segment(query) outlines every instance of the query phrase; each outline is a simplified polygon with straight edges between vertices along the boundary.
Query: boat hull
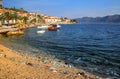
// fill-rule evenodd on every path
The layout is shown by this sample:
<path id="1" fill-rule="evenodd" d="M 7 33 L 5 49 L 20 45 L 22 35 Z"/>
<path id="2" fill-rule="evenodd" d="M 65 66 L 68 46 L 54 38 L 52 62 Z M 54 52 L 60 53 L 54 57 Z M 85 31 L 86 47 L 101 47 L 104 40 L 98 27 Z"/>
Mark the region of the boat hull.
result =
<path id="1" fill-rule="evenodd" d="M 60 29 L 61 26 L 59 25 L 53 25 L 47 29 L 50 31 L 58 31 L 56 30 Z"/>
<path id="2" fill-rule="evenodd" d="M 45 30 L 41 30 L 36 32 L 39 34 L 41 34 L 45 33 Z"/>
<path id="3" fill-rule="evenodd" d="M 40 25 L 42 26 L 38 26 L 37 28 L 42 29 L 47 29 L 51 26 L 47 25 Z"/>

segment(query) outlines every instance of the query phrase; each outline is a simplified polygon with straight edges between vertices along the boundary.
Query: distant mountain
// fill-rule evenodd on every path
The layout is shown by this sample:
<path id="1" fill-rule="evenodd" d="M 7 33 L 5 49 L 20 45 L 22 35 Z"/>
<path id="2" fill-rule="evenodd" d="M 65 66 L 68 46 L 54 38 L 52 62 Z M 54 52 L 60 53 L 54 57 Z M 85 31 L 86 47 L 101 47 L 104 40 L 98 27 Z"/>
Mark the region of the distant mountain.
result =
<path id="1" fill-rule="evenodd" d="M 74 19 L 79 23 L 120 23 L 120 15 L 110 15 L 112 16 L 99 17 L 94 17 L 96 18 L 90 17 L 86 17 Z"/>

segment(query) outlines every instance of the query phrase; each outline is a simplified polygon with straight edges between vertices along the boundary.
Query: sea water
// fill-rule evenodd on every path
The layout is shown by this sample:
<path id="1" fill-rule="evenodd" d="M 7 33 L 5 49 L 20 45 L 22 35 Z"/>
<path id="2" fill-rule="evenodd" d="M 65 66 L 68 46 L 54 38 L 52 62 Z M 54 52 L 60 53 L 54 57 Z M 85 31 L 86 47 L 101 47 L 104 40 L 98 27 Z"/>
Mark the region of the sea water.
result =
<path id="1" fill-rule="evenodd" d="M 120 24 L 71 24 L 67 25 L 60 25 L 62 26 L 59 31 L 48 31 L 46 28 L 45 33 L 41 34 L 37 34 L 37 31 L 42 30 L 37 28 L 32 28 L 25 31 L 25 35 L 21 36 L 5 37 L 5 38 L 10 45 L 12 45 L 14 42 L 14 49 L 16 48 L 20 48 L 18 50 L 21 48 L 25 50 L 30 50 L 34 51 L 37 49 L 36 53 L 39 54 L 42 52 L 49 54 L 53 56 L 54 56 L 60 60 L 64 61 L 67 64 L 72 65 L 77 68 L 81 68 L 89 72 L 91 72 L 97 75 L 99 75 L 105 77 L 116 78 L 120 78 Z M 20 45 L 15 45 L 15 44 L 19 44 Z M 33 54 L 35 53 L 30 53 Z"/>

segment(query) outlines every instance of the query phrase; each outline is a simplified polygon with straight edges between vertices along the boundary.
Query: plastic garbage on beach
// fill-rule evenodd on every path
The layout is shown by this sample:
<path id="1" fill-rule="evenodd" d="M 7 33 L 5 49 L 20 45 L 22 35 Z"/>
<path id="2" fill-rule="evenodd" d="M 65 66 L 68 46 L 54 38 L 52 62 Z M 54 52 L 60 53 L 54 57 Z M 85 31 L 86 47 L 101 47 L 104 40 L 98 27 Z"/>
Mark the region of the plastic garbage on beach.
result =
<path id="1" fill-rule="evenodd" d="M 60 63 L 55 61 L 54 60 L 53 65 L 57 67 L 60 66 Z"/>
<path id="2" fill-rule="evenodd" d="M 56 68 L 50 67 L 49 70 L 53 72 L 57 72 Z"/>

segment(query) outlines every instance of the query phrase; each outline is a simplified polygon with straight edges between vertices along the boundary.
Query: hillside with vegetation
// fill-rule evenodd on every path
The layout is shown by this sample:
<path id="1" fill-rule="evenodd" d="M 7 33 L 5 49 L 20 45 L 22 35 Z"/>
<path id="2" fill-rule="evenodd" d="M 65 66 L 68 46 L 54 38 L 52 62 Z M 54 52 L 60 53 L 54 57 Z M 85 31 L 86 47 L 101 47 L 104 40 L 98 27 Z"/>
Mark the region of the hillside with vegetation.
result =
<path id="1" fill-rule="evenodd" d="M 55 16 L 51 16 L 40 13 L 33 12 L 29 12 L 25 10 L 22 8 L 18 9 L 14 8 L 4 8 L 6 7 L 0 9 L 0 26 L 5 25 L 9 25 L 13 24 L 11 25 L 15 24 L 25 26 L 26 24 L 30 25 L 28 24 L 38 24 L 36 25 L 41 24 L 63 24 L 78 23 L 74 20 L 71 20 L 67 18 L 64 17 L 60 18 Z"/>
<path id="2" fill-rule="evenodd" d="M 113 15 L 101 17 L 94 17 L 96 18 L 92 17 L 88 17 L 78 18 L 76 20 L 80 23 L 120 23 L 120 15 L 116 15 L 118 14 L 114 15 Z"/>

